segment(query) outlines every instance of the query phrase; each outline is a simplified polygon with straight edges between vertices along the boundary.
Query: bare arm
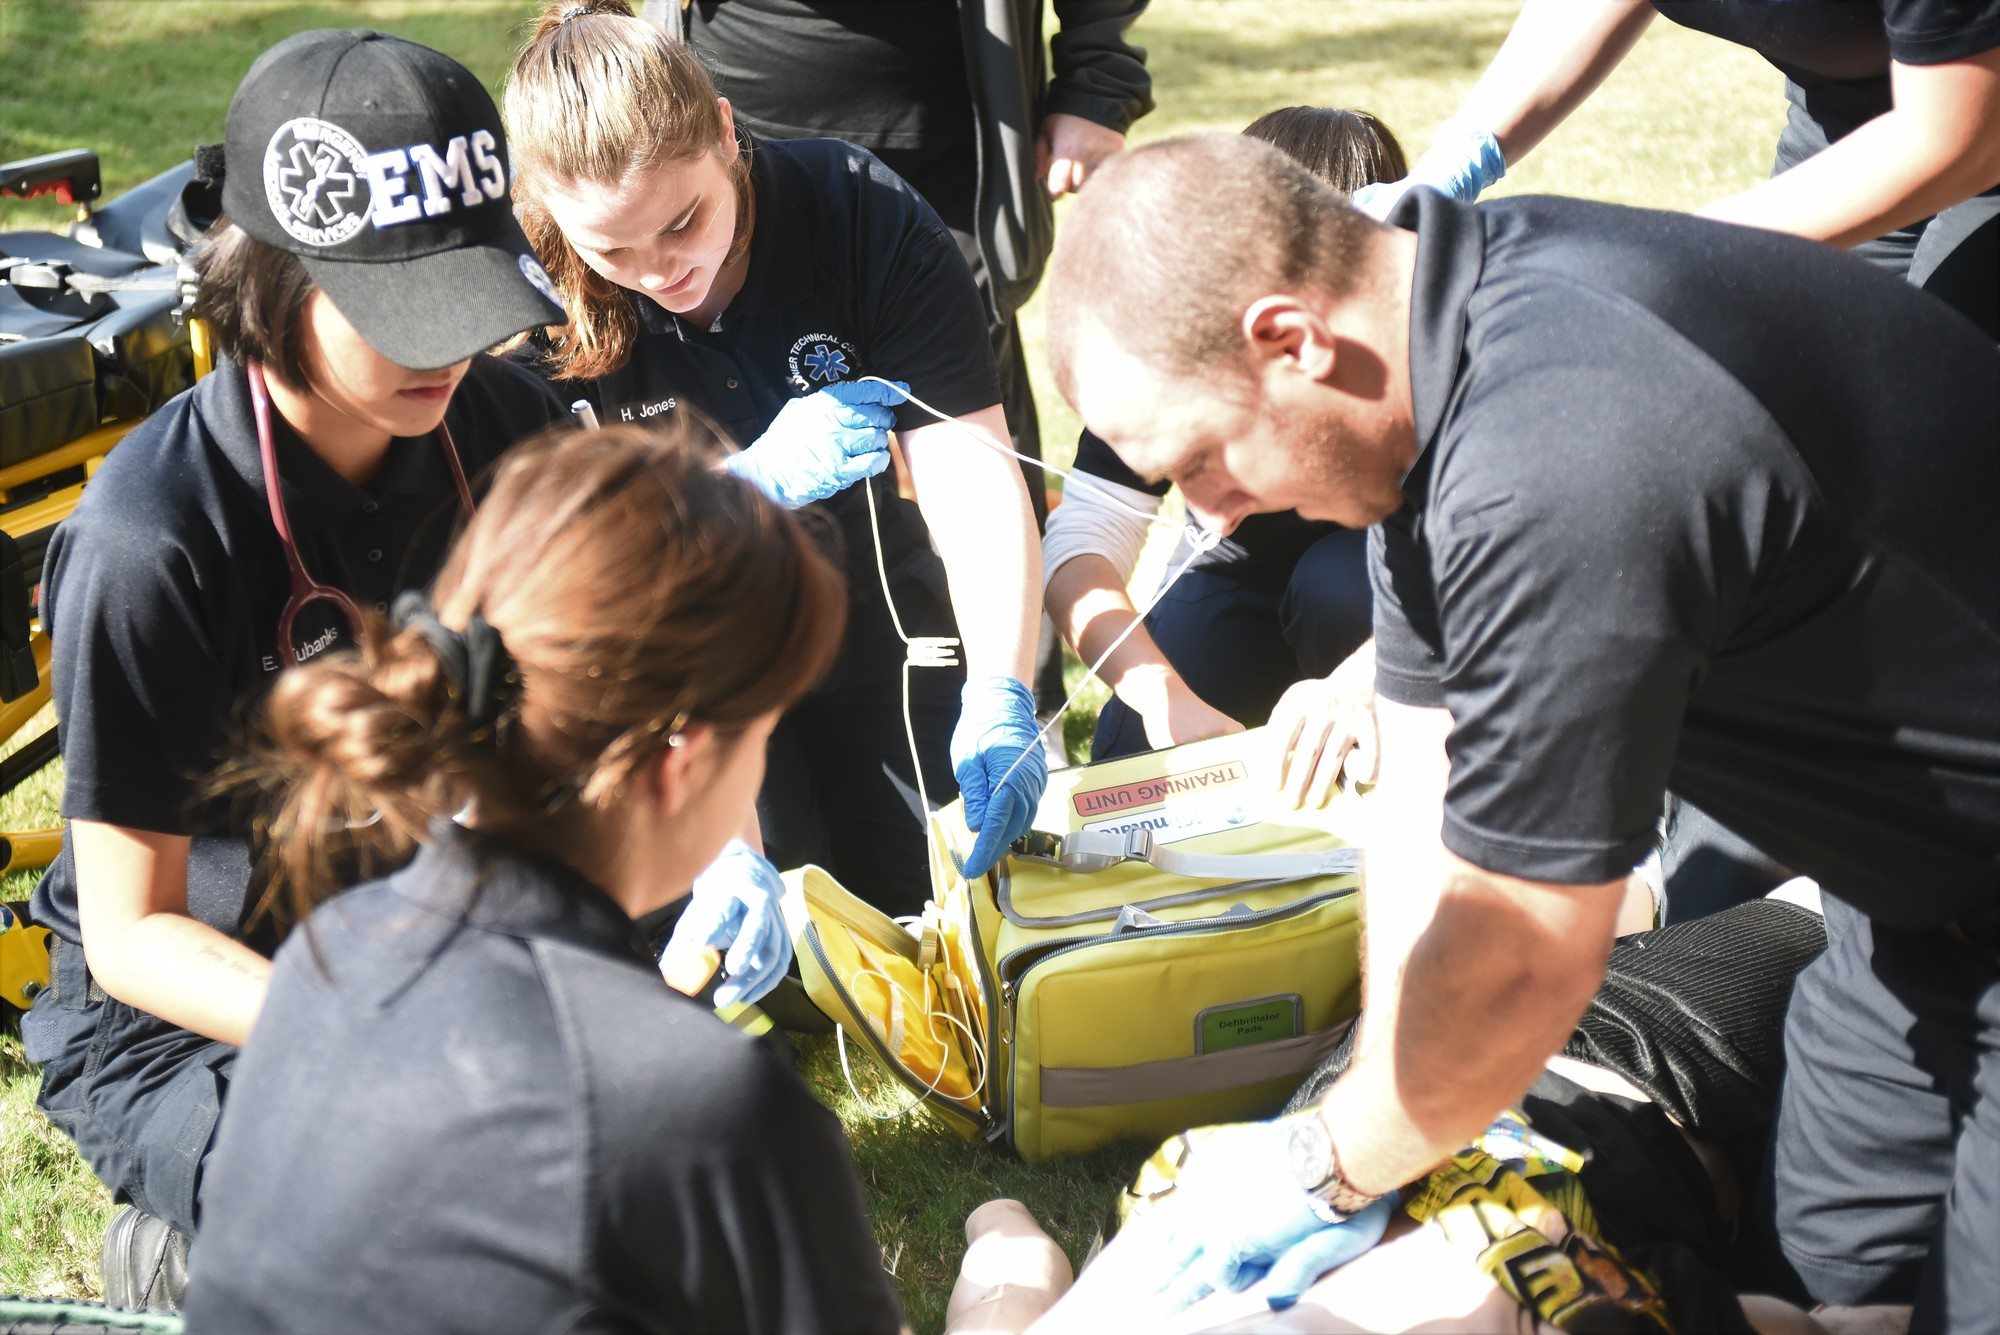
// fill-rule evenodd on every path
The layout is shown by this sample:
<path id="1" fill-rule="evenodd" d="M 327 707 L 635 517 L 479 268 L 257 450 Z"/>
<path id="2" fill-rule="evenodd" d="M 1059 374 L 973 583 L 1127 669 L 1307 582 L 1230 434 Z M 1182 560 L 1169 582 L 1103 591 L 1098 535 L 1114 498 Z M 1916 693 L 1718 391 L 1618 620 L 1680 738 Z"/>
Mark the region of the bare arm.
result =
<path id="1" fill-rule="evenodd" d="M 187 873 L 190 839 L 80 819 L 71 823 L 83 946 L 92 975 L 110 996 L 180 1027 L 235 1046 L 244 1043 L 264 1000 L 271 961 L 188 914 Z"/>
<path id="2" fill-rule="evenodd" d="M 1011 458 L 966 439 L 963 430 L 941 421 L 900 433 L 919 504 L 946 570 L 969 676 L 1011 676 L 1025 683 L 1031 679 L 1039 616 L 1040 550 L 1026 488 L 1019 467 Z M 1003 409 L 997 404 L 954 420 L 1003 443 L 1009 438 Z"/>
<path id="3" fill-rule="evenodd" d="M 1649 25 L 1655 11 L 1643 0 L 1527 0 L 1502 46 L 1454 118 L 1490 131 L 1498 141 L 1508 164 L 1517 164 L 1594 92 L 1625 57 Z"/>
<path id="4" fill-rule="evenodd" d="M 1241 724 L 1202 701 L 1172 666 L 1142 623 L 1124 640 L 1100 668 L 1100 676 L 1144 721 L 1149 745 L 1157 748 L 1242 730 Z M 1050 575 L 1045 599 L 1058 631 L 1086 664 L 1091 663 L 1139 616 L 1122 576 L 1110 561 L 1093 553 L 1072 557 Z"/>
<path id="5" fill-rule="evenodd" d="M 1499 49 L 1455 116 L 1491 132 L 1511 166 L 1526 156 L 1593 94 L 1631 50 L 1652 20 L 1652 7 L 1643 0 L 1527 0 Z"/>
<path id="6" fill-rule="evenodd" d="M 1807 160 L 1749 190 L 1706 207 L 1701 213 L 1714 219 L 1791 233 L 1845 248 L 1922 219 L 2000 183 L 2000 48 L 1970 58 L 1931 66 L 1891 65 L 1893 108 Z"/>
<path id="7" fill-rule="evenodd" d="M 1547 884 L 1487 873 L 1447 852 L 1440 839 L 1448 714 L 1377 701 L 1382 751 L 1377 823 L 1369 842 L 1364 1018 L 1355 1063 L 1330 1092 L 1321 1112 L 1331 1125 L 1343 1169 L 1358 1189 L 1381 1193 L 1414 1179 L 1476 1134 L 1533 1082 L 1548 1057 L 1560 1049 L 1599 986 L 1626 880 L 1583 886 Z"/>

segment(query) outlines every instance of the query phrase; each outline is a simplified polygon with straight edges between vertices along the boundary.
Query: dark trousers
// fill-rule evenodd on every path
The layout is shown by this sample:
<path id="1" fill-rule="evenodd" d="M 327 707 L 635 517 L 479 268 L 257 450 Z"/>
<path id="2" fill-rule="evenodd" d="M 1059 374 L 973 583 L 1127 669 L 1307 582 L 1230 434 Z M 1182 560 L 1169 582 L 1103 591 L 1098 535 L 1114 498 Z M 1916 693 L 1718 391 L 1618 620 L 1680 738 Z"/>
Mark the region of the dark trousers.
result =
<path id="1" fill-rule="evenodd" d="M 22 1020 L 28 1058 L 42 1066 L 43 1083 L 37 1106 L 66 1134 L 119 1202 L 132 1204 L 192 1237 L 196 1229 L 202 1176 L 238 1049 L 178 1028 L 107 996 L 90 980 L 81 947 L 52 936 L 51 987 Z"/>
<path id="2" fill-rule="evenodd" d="M 771 736 L 758 808 L 767 857 L 781 869 L 812 863 L 826 869 L 849 891 L 893 916 L 920 912 L 930 892 L 926 828 L 903 720 L 904 647 L 890 621 L 872 565 L 864 576 L 851 562 L 849 622 L 839 657 L 827 681 L 783 717 Z M 963 668 L 909 667 L 910 710 L 929 800 L 942 806 L 958 796 L 949 761 L 949 739 L 958 715 Z M 889 569 L 897 614 L 911 635 L 956 635 L 956 627 L 938 558 L 926 547 L 908 549 Z M 866 555 L 866 537 L 849 536 L 849 552 Z"/>
<path id="3" fill-rule="evenodd" d="M 1663 891 L 1659 917 L 1661 926 L 1683 923 L 1759 899 L 1792 877 L 1788 870 L 1697 807 L 1669 795 L 1660 851 Z"/>
<path id="4" fill-rule="evenodd" d="M 1148 616 L 1145 625 L 1174 669 L 1204 701 L 1248 726 L 1262 725 L 1286 688 L 1305 678 L 1326 675 L 1371 636 L 1372 597 L 1367 576 L 1365 531 L 1331 533 L 1308 548 L 1281 591 L 1198 568 L 1185 573 Z M 1095 761 L 1149 750 L 1142 719 L 1115 696 L 1100 715 L 1091 753 Z"/>
<path id="5" fill-rule="evenodd" d="M 1770 1259 L 1809 1296 L 1827 1303 L 1915 1303 L 1914 1331 L 2000 1331 L 2000 923 L 1990 923 L 1967 938 L 1943 931 L 1907 932 L 1873 922 L 1843 903 L 1827 900 L 1828 950 L 1800 977 L 1787 1019 L 1787 1075 L 1762 1202 L 1776 1238 Z"/>

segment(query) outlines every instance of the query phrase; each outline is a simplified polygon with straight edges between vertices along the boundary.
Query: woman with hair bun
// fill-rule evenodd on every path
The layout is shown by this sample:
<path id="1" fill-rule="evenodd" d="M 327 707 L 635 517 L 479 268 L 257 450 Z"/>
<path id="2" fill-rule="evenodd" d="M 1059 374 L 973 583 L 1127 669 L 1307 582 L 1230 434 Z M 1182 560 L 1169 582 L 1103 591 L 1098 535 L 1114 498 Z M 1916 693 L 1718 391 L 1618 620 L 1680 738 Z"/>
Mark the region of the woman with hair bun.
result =
<path id="1" fill-rule="evenodd" d="M 271 695 L 263 739 L 235 773 L 239 788 L 264 798 L 270 855 L 296 912 L 318 903 L 275 960 L 267 1003 L 241 1059 L 215 1154 L 187 1309 L 190 1330 L 894 1330 L 900 1325 L 842 1132 L 779 1055 L 662 985 L 633 921 L 682 897 L 750 813 L 774 722 L 834 660 L 845 616 L 841 580 L 796 519 L 717 467 L 686 431 L 631 428 L 545 439 L 512 452 L 428 599 L 406 594 L 392 627 L 371 620 L 361 653 L 316 662 L 288 675 Z M 399 867 L 325 902 L 337 885 Z"/>
<path id="2" fill-rule="evenodd" d="M 1009 439 L 983 305 L 958 246 L 927 202 L 865 150 L 836 140 L 759 141 L 742 132 L 692 50 L 617 0 L 551 1 L 509 76 L 504 102 L 521 168 L 514 195 L 526 230 L 570 315 L 538 339 L 544 370 L 594 402 L 601 421 L 645 421 L 696 410 L 746 447 L 729 465 L 786 506 L 813 505 L 838 528 L 853 611 L 846 643 L 826 685 L 780 722 L 759 807 L 763 836 L 778 865 L 819 862 L 864 898 L 898 914 L 918 911 L 929 891 L 921 793 L 948 802 L 955 782 L 977 841 L 965 853 L 969 873 L 983 873 L 1026 828 L 1047 778 L 1027 679 L 1036 647 L 1040 548 L 1019 467 L 867 376 L 903 382 L 915 395 L 994 443 Z M 964 672 L 906 665 L 905 636 L 962 636 Z M 918 499 L 907 503 L 884 481 L 890 431 L 898 432 Z"/>

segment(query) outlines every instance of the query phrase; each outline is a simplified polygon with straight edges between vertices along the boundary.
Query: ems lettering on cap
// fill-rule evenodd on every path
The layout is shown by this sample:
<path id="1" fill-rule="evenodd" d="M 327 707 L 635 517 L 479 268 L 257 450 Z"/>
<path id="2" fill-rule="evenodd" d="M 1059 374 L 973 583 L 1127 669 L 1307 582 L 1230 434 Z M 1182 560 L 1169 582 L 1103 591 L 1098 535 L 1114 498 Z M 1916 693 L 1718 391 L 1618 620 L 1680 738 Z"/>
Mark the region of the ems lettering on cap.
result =
<path id="1" fill-rule="evenodd" d="M 238 86 L 228 114 L 222 205 L 227 216 L 253 238 L 300 257 L 309 275 L 368 343 L 395 363 L 421 369 L 447 366 L 528 329 L 566 322 L 567 316 L 511 212 L 509 160 L 499 112 L 479 80 L 454 60 L 421 45 L 371 31 L 314 30 L 289 37 L 261 55 Z"/>

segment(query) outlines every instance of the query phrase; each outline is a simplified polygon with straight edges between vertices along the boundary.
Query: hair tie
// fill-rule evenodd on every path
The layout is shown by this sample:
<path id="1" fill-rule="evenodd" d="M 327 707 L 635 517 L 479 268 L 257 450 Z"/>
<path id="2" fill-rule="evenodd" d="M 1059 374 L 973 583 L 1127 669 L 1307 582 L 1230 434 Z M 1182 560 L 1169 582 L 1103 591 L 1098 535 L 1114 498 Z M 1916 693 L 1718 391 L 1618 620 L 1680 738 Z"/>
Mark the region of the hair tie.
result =
<path id="1" fill-rule="evenodd" d="M 440 660 L 449 686 L 475 733 L 494 725 L 517 700 L 519 680 L 514 663 L 497 630 L 478 613 L 472 614 L 463 633 L 443 625 L 423 592 L 411 590 L 398 595 L 391 613 L 398 629 L 416 629 Z"/>
<path id="2" fill-rule="evenodd" d="M 576 18 L 588 15 L 592 12 L 588 5 L 577 4 L 568 7 L 561 11 L 558 21 L 564 23 Z"/>

